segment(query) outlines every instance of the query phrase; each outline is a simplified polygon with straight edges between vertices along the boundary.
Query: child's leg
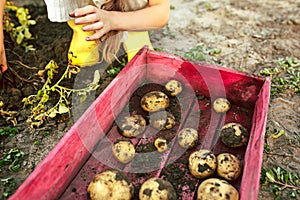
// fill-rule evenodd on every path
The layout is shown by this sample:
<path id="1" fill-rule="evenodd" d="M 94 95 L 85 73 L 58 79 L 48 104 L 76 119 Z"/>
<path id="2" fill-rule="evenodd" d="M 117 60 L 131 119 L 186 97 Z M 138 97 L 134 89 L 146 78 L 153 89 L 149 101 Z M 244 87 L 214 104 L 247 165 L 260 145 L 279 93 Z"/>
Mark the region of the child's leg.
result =
<path id="1" fill-rule="evenodd" d="M 139 50 L 146 45 L 147 45 L 149 49 L 153 49 L 149 36 L 148 32 L 146 31 L 142 32 L 128 32 L 128 37 L 124 42 L 124 48 L 128 56 L 128 60 L 129 62 Z"/>

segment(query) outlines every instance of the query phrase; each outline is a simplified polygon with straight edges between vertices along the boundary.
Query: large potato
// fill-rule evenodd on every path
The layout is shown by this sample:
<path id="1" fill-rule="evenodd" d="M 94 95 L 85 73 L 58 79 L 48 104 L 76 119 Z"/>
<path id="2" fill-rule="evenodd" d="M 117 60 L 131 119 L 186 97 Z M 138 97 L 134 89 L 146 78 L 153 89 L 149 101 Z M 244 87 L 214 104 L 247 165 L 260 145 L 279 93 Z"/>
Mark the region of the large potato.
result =
<path id="1" fill-rule="evenodd" d="M 226 179 L 230 181 L 236 180 L 239 176 L 241 173 L 241 163 L 239 159 L 234 155 L 229 153 L 222 153 L 217 156 L 217 172 L 219 176 Z"/>
<path id="2" fill-rule="evenodd" d="M 182 84 L 178 81 L 173 79 L 169 81 L 165 84 L 165 88 L 171 96 L 176 96 L 182 92 L 183 88 Z"/>
<path id="3" fill-rule="evenodd" d="M 230 109 L 231 105 L 229 101 L 230 100 L 228 100 L 225 98 L 218 98 L 214 100 L 213 105 L 213 110 L 214 108 L 215 112 L 220 113 L 224 113 L 228 111 Z"/>
<path id="4" fill-rule="evenodd" d="M 88 193 L 91 200 L 128 200 L 132 199 L 134 192 L 134 188 L 127 178 L 122 172 L 115 170 L 108 170 L 98 174 L 97 174 L 89 184 L 87 190 Z"/>
<path id="5" fill-rule="evenodd" d="M 129 162 L 134 158 L 135 154 L 135 148 L 131 141 L 128 139 L 123 139 L 125 140 L 120 139 L 115 142 L 114 143 L 112 147 L 112 152 L 115 158 L 120 162 L 125 164 Z"/>
<path id="6" fill-rule="evenodd" d="M 181 130 L 180 130 L 179 134 L 178 132 L 177 140 L 180 146 L 184 148 L 189 149 L 193 147 L 197 144 L 198 140 L 198 131 L 192 128 L 185 128 Z"/>
<path id="7" fill-rule="evenodd" d="M 167 181 L 160 178 L 150 178 L 142 184 L 142 185 L 139 192 L 139 199 L 142 200 L 177 200 L 177 196 L 173 187 L 171 183 Z"/>
<path id="8" fill-rule="evenodd" d="M 140 103 L 143 110 L 150 112 L 155 112 L 157 111 L 167 109 L 165 108 L 169 107 L 169 100 L 168 96 L 164 93 L 160 91 L 153 91 L 145 94 L 142 98 Z"/>
<path id="9" fill-rule="evenodd" d="M 175 118 L 170 112 L 164 111 L 159 111 L 157 112 L 151 113 L 149 116 L 149 122 L 151 126 L 159 130 L 167 130 L 172 129 L 175 125 L 176 123 Z"/>
<path id="10" fill-rule="evenodd" d="M 118 121 L 117 124 L 118 129 L 120 133 L 124 136 L 129 138 L 136 137 L 142 133 L 143 133 L 146 127 L 146 120 L 140 115 L 134 115 L 130 116 L 126 116 Z"/>
<path id="11" fill-rule="evenodd" d="M 230 184 L 226 181 L 215 178 L 209 178 L 201 183 L 197 191 L 197 200 L 239 200 L 239 194 L 237 190 Z"/>
<path id="12" fill-rule="evenodd" d="M 207 177 L 211 175 L 215 172 L 217 165 L 216 157 L 215 156 L 211 151 L 207 150 L 199 150 L 201 151 L 196 151 L 192 153 L 189 157 L 189 169 L 192 175 L 196 177 L 196 178 L 200 178 L 202 179 Z"/>
<path id="13" fill-rule="evenodd" d="M 225 124 L 221 129 L 220 137 L 222 142 L 226 145 L 230 147 L 240 147 L 247 144 L 249 136 L 249 133 L 246 128 L 245 128 L 241 125 L 237 123 L 227 123 L 229 124 Z"/>

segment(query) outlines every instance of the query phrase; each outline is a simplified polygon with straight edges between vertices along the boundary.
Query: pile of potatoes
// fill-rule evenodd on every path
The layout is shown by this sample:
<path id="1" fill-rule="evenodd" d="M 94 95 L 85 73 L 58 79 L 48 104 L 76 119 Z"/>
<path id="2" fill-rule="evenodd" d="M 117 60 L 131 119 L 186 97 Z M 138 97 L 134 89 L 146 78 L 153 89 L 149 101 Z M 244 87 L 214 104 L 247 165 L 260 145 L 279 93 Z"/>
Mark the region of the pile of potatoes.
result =
<path id="1" fill-rule="evenodd" d="M 201 149 L 203 150 L 196 151 L 191 154 L 189 158 L 189 170 L 191 174 L 195 177 L 203 180 L 199 186 L 197 192 L 197 200 L 239 200 L 239 193 L 237 189 L 232 185 L 229 182 L 237 180 L 241 174 L 242 168 L 240 159 L 234 155 L 230 153 L 221 153 L 216 156 L 209 150 Z M 228 147 L 233 148 L 240 147 L 246 145 L 248 141 L 249 136 L 249 132 L 241 124 L 235 123 L 228 123 L 221 127 L 220 134 L 220 138 L 223 144 Z M 225 98 L 216 98 L 213 103 L 213 110 L 217 113 L 226 113 L 231 107 L 231 103 Z M 215 174 L 219 177 L 211 177 Z"/>
<path id="2" fill-rule="evenodd" d="M 200 200 L 239 200 L 239 192 L 228 182 L 237 180 L 240 175 L 242 170 L 241 161 L 234 155 L 230 153 L 222 153 L 215 155 L 209 150 L 201 149 L 190 154 L 188 162 L 188 167 L 191 174 L 197 178 L 203 179 L 197 190 L 197 199 Z M 143 110 L 149 113 L 149 125 L 158 130 L 167 130 L 172 129 L 175 125 L 175 118 L 170 112 L 166 111 L 170 104 L 169 97 L 173 97 L 179 95 L 183 90 L 182 84 L 176 80 L 171 80 L 165 84 L 165 93 L 161 91 L 154 91 L 146 93 L 140 100 L 140 105 Z M 133 185 L 125 178 L 123 179 L 117 178 L 121 172 L 113 170 L 109 170 L 97 175 L 87 188 L 91 199 L 99 199 L 98 196 L 102 199 L 130 199 L 133 197 Z M 130 139 L 138 136 L 142 134 L 146 128 L 146 119 L 141 115 L 136 114 L 124 117 L 118 122 L 118 132 L 126 138 L 115 141 L 112 147 L 112 151 L 115 158 L 120 162 L 125 164 L 129 162 L 134 158 L 135 152 L 135 148 Z M 159 178 L 151 178 L 144 182 L 139 192 L 139 199 L 177 199 L 173 186 L 168 182 Z M 248 131 L 241 125 L 237 123 L 228 123 L 223 126 L 220 131 L 220 138 L 224 145 L 234 148 L 246 145 L 249 137 Z M 177 142 L 183 148 L 190 149 L 196 146 L 198 142 L 198 131 L 192 128 L 185 128 L 180 130 L 177 136 Z M 225 98 L 216 98 L 211 106 L 216 113 L 226 113 L 231 107 L 230 102 Z M 154 145 L 159 152 L 164 152 L 168 147 L 167 140 L 159 137 L 154 141 Z M 115 185 L 106 185 L 108 182 L 115 183 Z M 217 174 L 218 178 L 212 177 Z"/>
<path id="3" fill-rule="evenodd" d="M 89 196 L 91 200 L 129 200 L 133 198 L 134 192 L 134 188 L 132 184 L 123 172 L 113 169 L 109 169 L 101 173 L 97 174 L 89 184 L 87 189 Z M 139 199 L 142 200 L 177 200 L 177 196 L 175 191 L 171 183 L 161 178 L 149 178 L 142 184 L 139 190 Z"/>
<path id="4" fill-rule="evenodd" d="M 201 149 L 203 150 L 196 151 L 191 154 L 189 158 L 189 165 L 188 165 L 190 173 L 195 177 L 201 179 L 206 179 L 199 186 L 197 194 L 197 198 L 202 200 L 227 199 L 232 200 L 239 199 L 239 194 L 237 190 L 230 184 L 226 181 L 233 181 L 237 179 L 240 175 L 242 170 L 241 162 L 235 155 L 228 153 L 221 153 L 216 156 L 209 150 Z M 215 171 L 220 178 L 211 178 Z"/>
<path id="5" fill-rule="evenodd" d="M 174 116 L 170 112 L 166 111 L 170 103 L 169 96 L 174 97 L 180 94 L 183 90 L 182 84 L 178 81 L 173 79 L 167 82 L 164 87 L 166 93 L 159 91 L 152 91 L 147 93 L 141 98 L 140 103 L 141 108 L 145 111 L 149 113 L 149 125 L 158 130 L 167 130 L 172 129 L 175 125 L 176 121 Z M 131 115 L 123 117 L 118 121 L 117 125 L 119 133 L 128 140 L 124 139 L 115 141 L 112 147 L 112 151 L 115 158 L 120 162 L 125 164 L 129 162 L 133 159 L 135 154 L 135 150 L 133 145 L 130 140 L 130 138 L 135 138 L 142 134 L 145 130 L 147 125 L 146 120 L 142 115 L 136 114 Z M 157 138 L 154 143 L 155 146 L 159 152 L 163 152 L 168 148 L 166 139 L 162 138 Z"/>

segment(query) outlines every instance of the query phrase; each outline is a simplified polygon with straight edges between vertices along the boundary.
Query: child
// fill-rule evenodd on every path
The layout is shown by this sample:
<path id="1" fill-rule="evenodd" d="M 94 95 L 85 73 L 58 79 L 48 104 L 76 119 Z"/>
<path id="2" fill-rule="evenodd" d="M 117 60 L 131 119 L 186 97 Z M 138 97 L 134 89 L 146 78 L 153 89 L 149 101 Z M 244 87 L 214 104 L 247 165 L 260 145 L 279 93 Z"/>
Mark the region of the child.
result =
<path id="1" fill-rule="evenodd" d="M 97 62 L 99 58 L 98 51 L 98 43 L 105 41 L 102 48 L 102 58 L 110 64 L 120 47 L 122 40 L 124 40 L 123 31 L 144 31 L 162 28 L 168 21 L 169 17 L 169 0 L 45 0 L 47 6 L 48 18 L 53 22 L 62 22 L 67 21 L 69 26 L 73 29 L 73 37 L 70 45 L 69 54 L 69 59 L 74 65 L 83 66 L 91 65 Z"/>
<path id="2" fill-rule="evenodd" d="M 4 41 L 3 24 L 3 20 L 4 12 L 5 2 L 6 2 L 5 0 L 1 0 L 0 7 L 0 62 L 1 72 L 3 72 L 7 70 L 7 63 L 5 51 L 4 45 Z"/>

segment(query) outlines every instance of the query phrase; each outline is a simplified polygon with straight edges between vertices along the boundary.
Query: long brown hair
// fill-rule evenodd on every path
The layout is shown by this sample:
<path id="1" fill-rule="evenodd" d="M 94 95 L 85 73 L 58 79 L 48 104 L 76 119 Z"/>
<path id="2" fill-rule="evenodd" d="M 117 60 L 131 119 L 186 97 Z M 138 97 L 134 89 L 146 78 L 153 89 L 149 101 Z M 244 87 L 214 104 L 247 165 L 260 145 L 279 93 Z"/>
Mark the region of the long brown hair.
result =
<path id="1" fill-rule="evenodd" d="M 102 45 L 102 59 L 106 61 L 107 63 L 111 64 L 114 58 L 116 58 L 116 55 L 120 47 L 122 39 L 123 39 L 123 32 L 121 31 L 111 30 L 113 31 L 110 31 L 100 38 L 100 42 L 105 41 Z M 102 4 L 101 9 L 103 9 L 109 11 L 119 11 L 124 12 L 128 10 L 126 7 L 124 0 L 107 0 Z"/>

